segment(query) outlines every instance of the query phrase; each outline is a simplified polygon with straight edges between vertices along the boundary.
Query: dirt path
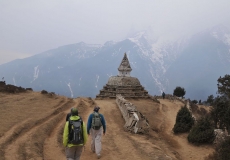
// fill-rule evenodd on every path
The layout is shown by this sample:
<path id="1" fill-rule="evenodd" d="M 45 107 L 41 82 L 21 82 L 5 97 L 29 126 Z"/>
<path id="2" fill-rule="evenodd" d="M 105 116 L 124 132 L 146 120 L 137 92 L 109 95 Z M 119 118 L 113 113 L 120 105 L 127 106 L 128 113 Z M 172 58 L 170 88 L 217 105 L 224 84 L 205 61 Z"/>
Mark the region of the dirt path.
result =
<path id="1" fill-rule="evenodd" d="M 107 124 L 107 131 L 106 135 L 102 137 L 102 155 L 101 159 L 104 160 L 115 160 L 120 159 L 129 160 L 133 159 L 137 160 L 146 159 L 145 155 L 140 154 L 140 150 L 138 150 L 138 147 L 135 147 L 135 143 L 127 137 L 131 135 L 130 134 L 126 132 L 124 132 L 123 127 L 124 123 L 125 123 L 119 110 L 114 100 L 102 101 L 104 100 L 96 100 L 96 103 L 101 107 L 100 111 L 105 117 Z M 91 152 L 90 147 L 91 137 L 89 137 L 89 139 L 86 145 L 86 149 L 83 153 L 81 159 L 96 159 L 96 155 Z M 91 109 L 90 114 L 92 111 Z"/>
<path id="2" fill-rule="evenodd" d="M 63 130 L 66 118 L 65 116 L 62 116 L 61 120 L 58 122 L 54 128 L 51 133 L 46 139 L 44 145 L 44 159 L 47 160 L 61 159 L 65 159 L 65 155 L 63 153 L 63 148 L 58 141 L 58 136 L 63 133 Z M 70 111 L 69 107 L 68 109 L 65 110 L 63 115 L 67 115 Z M 76 99 L 74 104 L 73 107 L 77 107 L 78 102 L 79 103 Z"/>
<path id="3" fill-rule="evenodd" d="M 205 145 L 195 146 L 189 143 L 188 144 L 187 137 L 188 134 L 174 135 L 172 131 L 172 129 L 175 123 L 177 113 L 180 108 L 183 104 L 182 104 L 179 102 L 170 102 L 170 101 L 166 99 L 167 100 L 160 100 L 161 104 L 161 107 L 165 107 L 165 110 L 161 110 L 162 113 L 167 117 L 165 121 L 165 126 L 166 124 L 165 130 L 166 134 L 167 134 L 173 139 L 177 141 L 179 145 L 177 149 L 177 151 L 180 155 L 181 159 L 186 160 L 190 160 L 188 159 L 195 160 L 202 160 L 207 156 L 214 151 L 213 148 L 209 145 Z"/>
<path id="4" fill-rule="evenodd" d="M 77 98 L 79 99 L 74 99 L 74 105 L 64 111 L 64 116 L 63 117 L 58 123 L 53 130 L 49 136 L 45 141 L 44 148 L 44 159 L 47 160 L 62 160 L 66 159 L 65 157 L 64 148 L 62 144 L 62 136 L 65 122 L 66 118 L 66 115 L 70 112 L 70 108 L 73 107 L 77 107 L 79 111 L 79 114 L 82 118 L 85 123 L 87 123 L 87 117 L 90 113 L 90 108 L 92 101 L 85 98 Z M 60 141 L 58 140 L 59 138 L 60 140 Z"/>

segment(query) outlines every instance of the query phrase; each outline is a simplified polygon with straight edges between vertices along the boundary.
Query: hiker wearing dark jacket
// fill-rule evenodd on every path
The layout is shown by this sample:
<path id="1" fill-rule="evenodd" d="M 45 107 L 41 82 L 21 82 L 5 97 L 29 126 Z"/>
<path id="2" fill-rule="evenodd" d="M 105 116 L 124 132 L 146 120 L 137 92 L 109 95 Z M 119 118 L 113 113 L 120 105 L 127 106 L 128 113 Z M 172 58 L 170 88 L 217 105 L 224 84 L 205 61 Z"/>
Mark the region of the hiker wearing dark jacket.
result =
<path id="1" fill-rule="evenodd" d="M 106 122 L 103 115 L 100 113 L 99 112 L 100 107 L 96 106 L 94 107 L 94 111 L 93 113 L 89 115 L 87 125 L 87 133 L 89 136 L 90 134 L 92 139 L 91 144 L 91 148 L 92 152 L 96 153 L 97 155 L 98 160 L 101 156 L 101 142 L 102 132 L 105 136 L 106 130 Z M 96 114 L 99 114 L 101 123 L 101 126 L 98 128 L 93 127 L 94 118 Z"/>
<path id="2" fill-rule="evenodd" d="M 66 156 L 67 160 L 80 160 L 81 152 L 82 154 L 83 147 L 86 143 L 87 139 L 87 130 L 84 122 L 82 122 L 82 129 L 83 133 L 82 134 L 83 138 L 83 142 L 79 144 L 74 144 L 71 142 L 70 129 L 69 124 L 70 126 L 70 121 L 76 121 L 82 118 L 79 115 L 78 117 L 78 112 L 77 108 L 72 108 L 71 110 L 71 114 L 67 121 L 66 121 L 64 129 L 63 138 L 63 144 L 66 148 L 65 147 Z"/>
<path id="3" fill-rule="evenodd" d="M 165 93 L 163 91 L 162 95 L 162 98 L 165 99 Z"/>

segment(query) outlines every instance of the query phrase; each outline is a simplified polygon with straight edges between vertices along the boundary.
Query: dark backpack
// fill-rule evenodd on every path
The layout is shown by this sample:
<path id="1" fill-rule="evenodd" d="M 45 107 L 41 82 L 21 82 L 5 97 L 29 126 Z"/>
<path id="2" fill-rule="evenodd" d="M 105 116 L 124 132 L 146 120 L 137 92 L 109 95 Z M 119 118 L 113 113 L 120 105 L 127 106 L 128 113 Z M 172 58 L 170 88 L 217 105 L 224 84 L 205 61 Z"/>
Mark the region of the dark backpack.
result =
<path id="1" fill-rule="evenodd" d="M 98 130 L 99 130 L 102 125 L 101 118 L 98 112 L 94 112 L 93 114 L 92 123 L 91 125 L 93 129 Z"/>
<path id="2" fill-rule="evenodd" d="M 84 143 L 83 132 L 83 122 L 80 116 L 80 119 L 76 120 L 70 120 L 70 117 L 69 120 L 69 135 L 68 139 L 69 137 L 68 141 L 69 139 L 68 143 L 78 145 L 78 144 L 82 144 Z"/>

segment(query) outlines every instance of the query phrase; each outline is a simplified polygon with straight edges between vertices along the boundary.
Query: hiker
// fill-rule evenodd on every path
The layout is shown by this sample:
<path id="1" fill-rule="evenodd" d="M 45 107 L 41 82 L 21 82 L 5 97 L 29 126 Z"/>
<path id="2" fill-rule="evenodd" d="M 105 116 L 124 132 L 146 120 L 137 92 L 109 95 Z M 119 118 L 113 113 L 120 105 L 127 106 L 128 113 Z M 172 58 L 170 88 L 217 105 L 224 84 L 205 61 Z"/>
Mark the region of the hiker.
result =
<path id="1" fill-rule="evenodd" d="M 80 158 L 83 148 L 86 143 L 87 139 L 87 132 L 85 124 L 81 118 L 82 117 L 78 116 L 78 112 L 77 108 L 73 108 L 75 107 L 71 108 L 71 114 L 68 120 L 65 124 L 63 136 L 63 145 L 66 147 L 65 150 L 67 160 L 80 160 Z"/>
<path id="2" fill-rule="evenodd" d="M 89 115 L 87 125 L 87 133 L 89 136 L 90 134 L 92 139 L 91 144 L 91 148 L 92 152 L 96 153 L 98 160 L 101 156 L 101 142 L 102 132 L 105 136 L 106 130 L 106 122 L 103 115 L 100 113 L 99 112 L 100 107 L 96 106 L 95 106 L 93 111 L 95 111 Z"/>
<path id="3" fill-rule="evenodd" d="M 165 97 L 165 93 L 163 91 L 162 96 L 164 100 Z"/>

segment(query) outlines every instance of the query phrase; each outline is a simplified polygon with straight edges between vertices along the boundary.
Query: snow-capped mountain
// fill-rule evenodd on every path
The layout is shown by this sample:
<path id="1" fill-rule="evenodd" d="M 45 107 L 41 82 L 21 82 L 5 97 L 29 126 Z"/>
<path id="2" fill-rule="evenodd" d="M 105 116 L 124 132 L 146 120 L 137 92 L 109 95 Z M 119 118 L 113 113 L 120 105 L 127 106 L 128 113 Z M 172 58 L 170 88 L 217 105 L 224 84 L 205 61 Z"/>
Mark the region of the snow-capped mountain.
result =
<path id="1" fill-rule="evenodd" d="M 216 94 L 217 88 L 217 79 L 221 76 L 223 76 L 230 73 L 230 46 L 228 42 L 228 38 L 229 32 L 225 28 L 225 32 L 222 27 L 217 27 L 197 34 L 188 39 L 186 47 L 181 51 L 180 56 L 176 59 L 172 65 L 165 74 L 169 80 L 168 89 L 171 90 L 176 86 L 184 86 L 187 91 L 186 96 L 198 99 L 207 99 L 207 95 Z"/>
<path id="2" fill-rule="evenodd" d="M 217 89 L 216 83 L 219 76 L 223 76 L 230 73 L 230 33 L 225 28 L 217 27 L 210 30 L 205 31 L 192 36 L 192 37 L 180 39 L 175 41 L 164 41 L 161 39 L 157 39 L 153 42 L 149 42 L 147 32 L 141 32 L 131 37 L 119 42 L 108 41 L 103 45 L 91 45 L 83 42 L 59 47 L 28 58 L 13 61 L 0 66 L 0 76 L 5 77 L 6 83 L 33 89 L 37 91 L 45 90 L 70 97 L 86 96 L 95 97 L 107 82 L 110 76 L 118 75 L 118 67 L 126 51 L 132 68 L 131 76 L 137 77 L 148 92 L 152 95 L 159 95 L 163 91 L 172 95 L 174 89 L 178 86 L 184 87 L 186 91 L 186 98 L 206 100 L 209 95 L 216 93 Z"/>

